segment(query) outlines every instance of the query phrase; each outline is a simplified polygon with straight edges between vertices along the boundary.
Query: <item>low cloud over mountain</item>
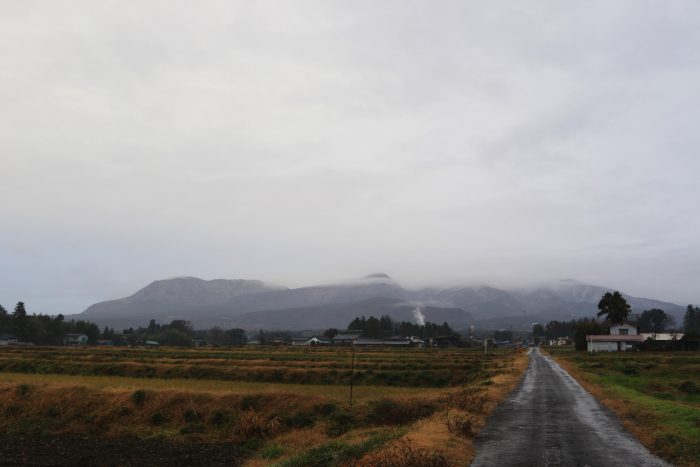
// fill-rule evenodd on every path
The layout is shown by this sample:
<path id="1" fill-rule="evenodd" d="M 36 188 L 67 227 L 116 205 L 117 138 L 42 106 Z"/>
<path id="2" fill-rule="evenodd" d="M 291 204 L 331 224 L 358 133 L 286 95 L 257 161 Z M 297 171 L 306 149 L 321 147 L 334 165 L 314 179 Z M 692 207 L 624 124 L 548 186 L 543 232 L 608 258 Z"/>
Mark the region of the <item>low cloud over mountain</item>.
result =
<path id="1" fill-rule="evenodd" d="M 595 315 L 598 300 L 609 288 L 594 286 L 568 280 L 531 289 L 505 290 L 486 286 L 419 289 L 415 290 L 404 289 L 386 274 L 376 273 L 357 279 L 336 283 L 291 289 L 255 280 L 204 280 L 192 277 L 186 277 L 156 281 L 129 297 L 94 304 L 76 317 L 117 328 L 146 325 L 151 318 L 163 323 L 178 319 L 190 320 L 198 329 L 212 326 L 295 330 L 306 329 L 343 328 L 356 316 L 379 316 L 385 314 L 399 321 L 416 321 L 417 308 L 427 321 L 441 323 L 447 321 L 452 327 L 463 328 L 472 322 L 481 327 L 494 328 L 511 326 L 526 328 L 533 322 L 546 322 L 553 319 L 561 320 Z M 635 313 L 652 308 L 661 308 L 679 320 L 684 308 L 675 304 L 649 299 L 626 296 Z"/>

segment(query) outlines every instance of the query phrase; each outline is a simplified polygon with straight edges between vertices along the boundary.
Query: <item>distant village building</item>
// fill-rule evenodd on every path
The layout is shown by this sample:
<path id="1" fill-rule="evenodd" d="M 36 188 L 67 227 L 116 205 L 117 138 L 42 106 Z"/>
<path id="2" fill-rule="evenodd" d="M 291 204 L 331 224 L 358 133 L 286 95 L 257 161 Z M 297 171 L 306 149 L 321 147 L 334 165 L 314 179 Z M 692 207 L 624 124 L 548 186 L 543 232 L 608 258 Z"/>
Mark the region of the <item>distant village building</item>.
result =
<path id="1" fill-rule="evenodd" d="M 75 333 L 70 333 L 64 335 L 63 341 L 64 345 L 85 345 L 88 343 L 88 339 L 87 335 L 83 334 Z"/>
<path id="2" fill-rule="evenodd" d="M 292 343 L 291 339 L 287 337 L 277 336 L 270 339 L 269 338 L 269 342 L 273 345 L 288 345 L 292 344 Z"/>
<path id="3" fill-rule="evenodd" d="M 363 338 L 359 338 L 354 341 L 354 345 L 359 346 L 380 346 L 403 347 L 407 347 L 412 345 L 411 339 L 407 338 L 389 338 L 385 339 Z"/>
<path id="4" fill-rule="evenodd" d="M 146 340 L 143 344 L 147 347 L 157 347 L 160 345 L 157 341 L 151 340 Z"/>
<path id="5" fill-rule="evenodd" d="M 452 334 L 454 335 L 447 335 L 434 337 L 429 339 L 429 345 L 432 347 L 451 347 L 460 345 L 460 335 Z"/>
<path id="6" fill-rule="evenodd" d="M 640 333 L 644 341 L 650 339 L 656 341 L 667 341 L 680 340 L 684 338 L 684 333 L 678 332 L 667 332 L 663 333 Z"/>
<path id="7" fill-rule="evenodd" d="M 362 331 L 352 330 L 340 330 L 332 339 L 333 345 L 350 345 L 354 343 L 358 339 L 362 336 Z"/>
<path id="8" fill-rule="evenodd" d="M 304 337 L 300 338 L 292 338 L 292 346 L 308 346 L 327 345 L 331 345 L 332 341 L 328 339 L 320 338 L 316 336 L 313 336 L 309 338 Z"/>
<path id="9" fill-rule="evenodd" d="M 4 334 L 0 335 L 0 346 L 15 345 L 19 343 L 19 338 L 16 336 L 9 334 Z"/>
<path id="10" fill-rule="evenodd" d="M 638 334 L 637 327 L 629 324 L 623 324 L 619 325 L 615 325 L 610 328 L 610 334 L 604 335 L 586 335 L 587 345 L 587 349 L 589 353 L 602 352 L 629 351 L 636 350 L 639 344 L 645 341 L 643 336 Z"/>
<path id="11" fill-rule="evenodd" d="M 553 339 L 549 339 L 548 344 L 550 347 L 559 346 L 564 346 L 569 345 L 573 342 L 572 341 L 569 337 L 558 337 L 560 338 Z"/>

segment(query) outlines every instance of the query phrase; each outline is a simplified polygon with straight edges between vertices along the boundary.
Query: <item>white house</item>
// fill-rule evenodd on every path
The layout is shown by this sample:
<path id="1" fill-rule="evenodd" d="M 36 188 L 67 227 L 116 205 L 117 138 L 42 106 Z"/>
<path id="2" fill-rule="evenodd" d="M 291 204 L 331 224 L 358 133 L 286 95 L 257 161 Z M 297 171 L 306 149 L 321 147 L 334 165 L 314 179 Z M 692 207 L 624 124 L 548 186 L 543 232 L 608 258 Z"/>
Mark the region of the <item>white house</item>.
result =
<path id="1" fill-rule="evenodd" d="M 603 352 L 626 351 L 635 350 L 639 344 L 644 341 L 644 337 L 638 333 L 636 326 L 625 324 L 615 325 L 610 328 L 610 334 L 604 335 L 586 335 L 587 345 L 588 353 Z"/>
<path id="2" fill-rule="evenodd" d="M 88 337 L 84 334 L 73 333 L 69 333 L 64 335 L 63 341 L 64 345 L 87 345 Z"/>

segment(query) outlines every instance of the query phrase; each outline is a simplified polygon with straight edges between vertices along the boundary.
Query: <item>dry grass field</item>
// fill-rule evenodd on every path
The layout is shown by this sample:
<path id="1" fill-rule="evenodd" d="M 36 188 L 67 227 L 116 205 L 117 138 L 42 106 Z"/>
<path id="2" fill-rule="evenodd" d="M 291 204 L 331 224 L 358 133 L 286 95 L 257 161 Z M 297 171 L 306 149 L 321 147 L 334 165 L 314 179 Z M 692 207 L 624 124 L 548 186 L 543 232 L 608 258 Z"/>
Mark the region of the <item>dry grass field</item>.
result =
<path id="1" fill-rule="evenodd" d="M 34 348 L 6 348 L 0 350 L 0 443 L 4 461 L 18 465 L 35 462 L 47 465 L 76 462 L 112 465 L 156 465 L 172 462 L 186 462 L 190 465 L 378 465 L 454 465 L 467 463 L 472 456 L 471 441 L 495 405 L 516 385 L 527 363 L 523 353 L 503 349 L 484 357 L 480 351 L 467 349 L 359 349 L 355 352 L 353 400 L 350 404 L 351 348 L 326 348 L 263 347 L 223 349 Z"/>

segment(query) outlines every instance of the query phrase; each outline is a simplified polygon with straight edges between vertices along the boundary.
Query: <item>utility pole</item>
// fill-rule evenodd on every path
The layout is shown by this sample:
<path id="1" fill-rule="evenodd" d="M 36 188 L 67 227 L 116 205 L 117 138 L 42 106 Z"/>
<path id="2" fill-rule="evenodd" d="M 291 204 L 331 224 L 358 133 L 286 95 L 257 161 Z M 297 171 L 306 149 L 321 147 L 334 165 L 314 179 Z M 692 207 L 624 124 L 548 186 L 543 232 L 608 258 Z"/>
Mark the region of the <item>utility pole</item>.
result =
<path id="1" fill-rule="evenodd" d="M 350 388 L 350 405 L 352 405 L 353 399 L 353 393 L 354 371 L 354 359 L 355 355 L 354 344 L 354 340 L 351 345 L 352 345 L 352 350 L 351 367 Z"/>

